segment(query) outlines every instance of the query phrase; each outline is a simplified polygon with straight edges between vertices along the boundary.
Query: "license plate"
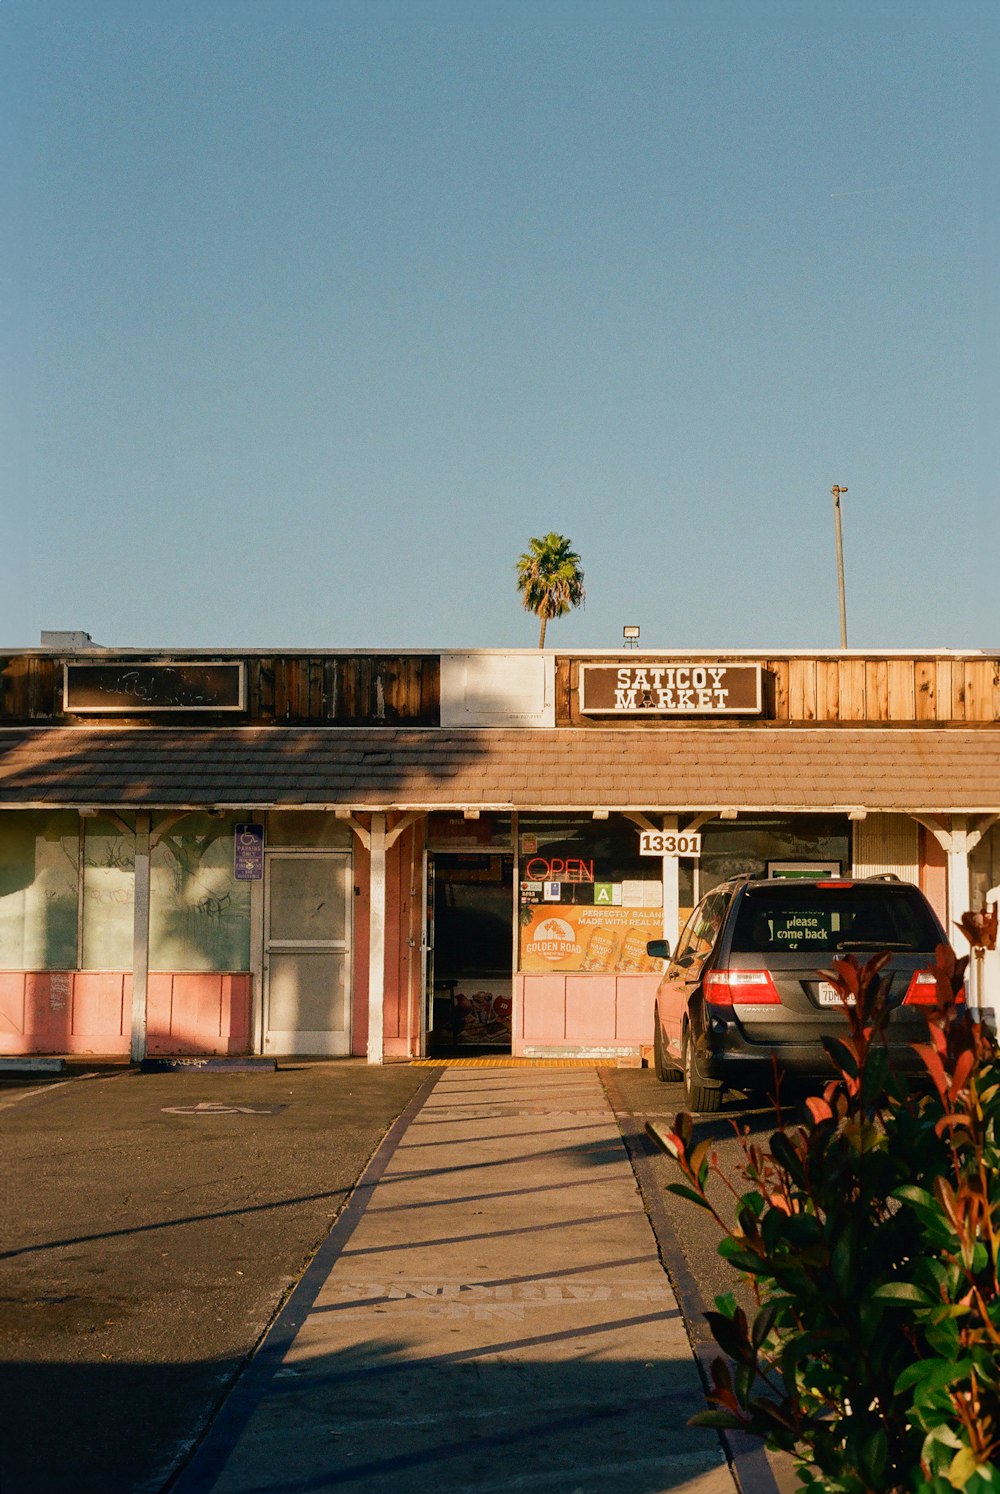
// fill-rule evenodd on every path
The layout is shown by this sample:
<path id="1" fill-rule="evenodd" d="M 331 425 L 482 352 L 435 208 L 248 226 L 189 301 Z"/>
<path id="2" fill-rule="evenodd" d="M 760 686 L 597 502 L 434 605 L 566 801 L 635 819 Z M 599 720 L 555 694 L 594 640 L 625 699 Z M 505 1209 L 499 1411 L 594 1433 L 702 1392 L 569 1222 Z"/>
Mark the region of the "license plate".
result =
<path id="1" fill-rule="evenodd" d="M 848 995 L 845 999 L 836 987 L 830 983 L 825 981 L 818 984 L 818 1000 L 820 1005 L 827 1006 L 840 1006 L 846 1000 L 847 1005 L 855 1005 L 854 998 Z"/>

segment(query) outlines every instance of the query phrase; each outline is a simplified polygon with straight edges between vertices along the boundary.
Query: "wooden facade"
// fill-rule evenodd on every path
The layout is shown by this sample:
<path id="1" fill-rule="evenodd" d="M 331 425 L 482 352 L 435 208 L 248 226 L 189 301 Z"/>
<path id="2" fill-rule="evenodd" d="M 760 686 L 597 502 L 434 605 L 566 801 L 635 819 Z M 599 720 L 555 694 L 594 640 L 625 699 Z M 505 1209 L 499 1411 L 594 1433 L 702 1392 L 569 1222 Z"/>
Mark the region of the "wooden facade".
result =
<path id="1" fill-rule="evenodd" d="M 300 654 L 235 655 L 219 653 L 219 660 L 245 659 L 247 680 L 246 711 L 226 714 L 230 724 L 435 726 L 439 723 L 440 667 L 438 654 L 397 654 L 304 655 Z M 63 664 L 68 657 L 74 662 L 102 662 L 101 655 L 28 652 L 0 658 L 0 723 L 63 725 L 94 722 L 92 713 L 84 718 L 63 710 Z M 108 650 L 108 658 L 131 665 L 164 663 L 164 653 L 116 655 Z M 205 725 L 205 716 L 170 711 L 171 723 Z M 139 708 L 129 718 L 142 717 Z"/>
<path id="2" fill-rule="evenodd" d="M 1000 658 L 981 654 L 863 655 L 858 653 L 775 656 L 731 653 L 675 656 L 669 663 L 754 662 L 762 666 L 763 707 L 759 716 L 739 717 L 740 725 L 817 724 L 993 725 L 1000 719 Z M 232 725 L 439 726 L 441 719 L 441 665 L 438 653 L 218 653 L 175 657 L 246 662 L 246 710 L 226 715 Z M 95 720 L 63 710 L 63 662 L 107 661 L 131 665 L 164 662 L 164 653 L 108 652 L 65 655 L 54 651 L 27 651 L 0 658 L 0 724 L 71 725 Z M 588 656 L 556 655 L 555 678 L 555 725 L 560 726 L 633 728 L 691 724 L 692 717 L 615 716 L 583 715 L 578 701 L 582 665 L 615 663 L 607 654 Z M 622 654 L 622 664 L 661 666 L 669 655 Z M 178 724 L 205 725 L 207 717 L 171 710 L 170 719 Z M 698 716 L 698 725 L 732 725 L 734 717 Z M 129 717 L 142 719 L 138 707 Z"/>
<path id="3" fill-rule="evenodd" d="M 805 655 L 793 657 L 764 657 L 757 655 L 706 654 L 682 657 L 684 665 L 752 660 L 762 664 L 763 708 L 760 716 L 742 718 L 741 725 L 824 725 L 874 723 L 936 726 L 941 724 L 990 725 L 1000 720 L 1000 657 L 935 655 L 919 656 Z M 580 670 L 585 663 L 608 664 L 607 656 L 561 656 L 556 664 L 556 722 L 561 726 L 633 728 L 692 724 L 691 717 L 587 716 L 580 711 Z M 630 666 L 663 664 L 664 656 L 622 655 L 622 662 Z M 697 725 L 732 725 L 732 717 L 699 717 Z"/>

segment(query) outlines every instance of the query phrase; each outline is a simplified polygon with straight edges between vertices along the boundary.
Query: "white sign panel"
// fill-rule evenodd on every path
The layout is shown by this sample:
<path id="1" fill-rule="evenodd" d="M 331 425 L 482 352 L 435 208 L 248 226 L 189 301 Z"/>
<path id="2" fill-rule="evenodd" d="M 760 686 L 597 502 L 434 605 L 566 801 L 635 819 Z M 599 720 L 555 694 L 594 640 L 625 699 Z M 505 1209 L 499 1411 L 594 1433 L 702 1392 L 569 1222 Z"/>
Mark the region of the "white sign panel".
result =
<path id="1" fill-rule="evenodd" d="M 621 903 L 627 907 L 662 907 L 663 901 L 662 880 L 625 880 L 621 885 L 622 894 Z"/>
<path id="2" fill-rule="evenodd" d="M 661 857 L 699 857 L 701 852 L 701 834 L 697 832 L 665 832 L 643 831 L 640 835 L 640 854 Z"/>

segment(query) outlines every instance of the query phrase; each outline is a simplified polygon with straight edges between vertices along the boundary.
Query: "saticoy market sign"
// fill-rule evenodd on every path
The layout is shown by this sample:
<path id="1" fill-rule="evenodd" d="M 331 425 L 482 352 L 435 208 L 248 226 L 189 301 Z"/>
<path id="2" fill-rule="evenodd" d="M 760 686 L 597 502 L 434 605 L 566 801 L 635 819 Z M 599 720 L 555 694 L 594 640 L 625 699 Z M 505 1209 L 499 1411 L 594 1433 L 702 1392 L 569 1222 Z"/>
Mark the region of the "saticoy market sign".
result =
<path id="1" fill-rule="evenodd" d="M 582 665 L 580 671 L 580 711 L 584 714 L 639 716 L 644 715 L 693 715 L 760 714 L 762 707 L 762 674 L 760 664 L 683 663 L 659 662 L 627 665 Z"/>

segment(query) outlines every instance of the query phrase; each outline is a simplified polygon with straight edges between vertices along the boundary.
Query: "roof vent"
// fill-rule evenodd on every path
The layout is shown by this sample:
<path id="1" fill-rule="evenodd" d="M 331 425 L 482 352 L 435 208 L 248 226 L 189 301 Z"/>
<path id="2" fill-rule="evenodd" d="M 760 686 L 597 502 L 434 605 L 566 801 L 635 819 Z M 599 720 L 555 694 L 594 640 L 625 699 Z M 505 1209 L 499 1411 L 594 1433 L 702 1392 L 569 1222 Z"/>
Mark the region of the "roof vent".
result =
<path id="1" fill-rule="evenodd" d="M 102 647 L 94 643 L 91 635 L 84 631 L 58 631 L 42 630 L 40 641 L 42 647 L 64 652 Z"/>

